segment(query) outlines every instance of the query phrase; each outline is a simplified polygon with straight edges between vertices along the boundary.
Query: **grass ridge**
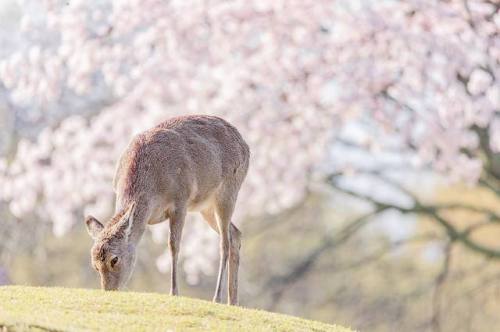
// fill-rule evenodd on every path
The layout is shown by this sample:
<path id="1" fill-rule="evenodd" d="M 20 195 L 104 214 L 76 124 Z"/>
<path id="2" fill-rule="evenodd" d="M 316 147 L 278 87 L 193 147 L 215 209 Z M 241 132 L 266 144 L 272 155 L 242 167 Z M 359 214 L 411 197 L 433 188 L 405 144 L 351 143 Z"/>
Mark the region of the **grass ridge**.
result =
<path id="1" fill-rule="evenodd" d="M 0 286 L 0 332 L 11 331 L 49 331 L 53 332 L 70 331 L 236 331 L 317 331 L 350 332 L 351 330 L 338 326 L 260 310 L 216 304 L 203 300 L 180 297 L 173 297 L 165 294 L 128 292 L 105 292 L 93 289 L 32 287 L 16 286 Z"/>

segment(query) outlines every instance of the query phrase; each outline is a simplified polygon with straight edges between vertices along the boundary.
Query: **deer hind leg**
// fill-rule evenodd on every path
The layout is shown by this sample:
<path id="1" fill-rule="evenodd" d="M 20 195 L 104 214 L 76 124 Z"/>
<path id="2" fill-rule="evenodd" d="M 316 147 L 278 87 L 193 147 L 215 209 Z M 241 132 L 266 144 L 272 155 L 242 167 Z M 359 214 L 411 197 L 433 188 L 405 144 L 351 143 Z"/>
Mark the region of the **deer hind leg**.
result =
<path id="1" fill-rule="evenodd" d="M 233 213 L 237 195 L 237 190 L 231 190 L 231 186 L 227 186 L 220 194 L 217 198 L 215 209 L 221 242 L 221 265 L 219 270 L 220 274 L 216 291 L 216 298 L 220 299 L 220 295 L 222 279 L 221 276 L 224 276 L 228 260 L 229 258 L 228 285 L 228 304 L 237 304 L 237 274 L 239 263 L 239 246 L 240 234 L 236 227 L 232 226 L 231 219 Z"/>
<path id="2" fill-rule="evenodd" d="M 219 212 L 219 210 L 216 214 L 217 226 L 218 226 L 220 241 L 220 256 L 219 269 L 216 288 L 214 297 L 213 301 L 221 303 L 222 294 L 223 282 L 226 271 L 227 263 L 229 255 L 229 243 L 230 239 L 229 232 L 229 221 L 225 212 Z"/>
<path id="3" fill-rule="evenodd" d="M 241 244 L 240 240 L 241 236 L 241 233 L 234 224 L 230 223 L 229 230 L 229 278 L 228 282 L 229 304 L 237 304 L 238 269 L 239 267 L 239 251 Z M 210 208 L 200 212 L 205 220 L 210 226 L 213 229 L 219 234 L 220 233 L 214 208 Z M 221 278 L 218 278 L 217 285 L 214 297 L 214 302 L 220 302 L 222 290 L 222 282 Z M 221 255 L 222 257 L 222 250 Z"/>
<path id="4" fill-rule="evenodd" d="M 177 264 L 180 245 L 186 212 L 186 208 L 182 207 L 180 208 L 176 208 L 174 212 L 170 214 L 169 219 L 170 229 L 170 233 L 169 246 L 171 254 L 171 284 L 170 295 L 178 295 L 177 276 Z"/>
<path id="5" fill-rule="evenodd" d="M 213 300 L 213 302 L 220 302 L 221 300 L 222 285 L 223 271 L 221 273 L 222 264 L 227 265 L 223 261 L 223 251 L 222 236 L 221 238 L 220 260 L 219 271 L 217 280 L 217 284 Z M 210 226 L 213 229 L 220 235 L 221 234 L 216 217 L 214 207 L 201 211 L 201 213 L 205 220 Z"/>
<path id="6" fill-rule="evenodd" d="M 234 305 L 238 305 L 238 279 L 239 259 L 240 255 L 239 254 L 241 246 L 241 233 L 235 225 L 231 223 L 230 226 L 230 241 L 229 264 L 228 275 L 229 279 L 228 284 L 228 290 L 229 304 Z"/>

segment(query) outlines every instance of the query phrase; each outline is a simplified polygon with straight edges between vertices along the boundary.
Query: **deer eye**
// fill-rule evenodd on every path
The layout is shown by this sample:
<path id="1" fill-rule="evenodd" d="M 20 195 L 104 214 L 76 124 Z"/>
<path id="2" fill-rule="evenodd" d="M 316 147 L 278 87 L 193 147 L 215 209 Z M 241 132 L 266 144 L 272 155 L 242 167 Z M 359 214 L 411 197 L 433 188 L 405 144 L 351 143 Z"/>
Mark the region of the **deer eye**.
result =
<path id="1" fill-rule="evenodd" d="M 110 265 L 112 269 L 116 264 L 117 264 L 119 259 L 117 259 L 119 258 L 115 256 L 110 262 Z"/>

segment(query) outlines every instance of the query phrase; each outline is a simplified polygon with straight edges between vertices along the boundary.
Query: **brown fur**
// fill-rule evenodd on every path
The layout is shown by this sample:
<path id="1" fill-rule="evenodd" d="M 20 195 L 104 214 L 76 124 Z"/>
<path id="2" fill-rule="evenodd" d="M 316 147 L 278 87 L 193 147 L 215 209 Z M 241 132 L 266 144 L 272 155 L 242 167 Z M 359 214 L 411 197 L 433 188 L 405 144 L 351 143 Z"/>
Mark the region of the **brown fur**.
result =
<path id="1" fill-rule="evenodd" d="M 221 255 L 217 285 L 214 301 L 220 301 L 221 297 L 222 280 L 229 260 L 228 279 L 229 304 L 237 304 L 237 278 L 241 232 L 230 222 L 239 189 L 247 173 L 249 162 L 249 148 L 235 127 L 219 117 L 199 115 L 173 118 L 136 136 L 121 157 L 117 167 L 113 184 L 116 194 L 116 214 L 105 227 L 92 217 L 87 218 L 87 226 L 95 241 L 92 253 L 94 266 L 100 271 L 103 288 L 115 289 L 123 285 L 130 274 L 135 258 L 135 246 L 141 238 L 147 224 L 159 223 L 168 217 L 170 225 L 170 237 L 169 244 L 172 254 L 171 293 L 178 294 L 176 276 L 177 260 L 185 215 L 188 210 L 200 211 L 208 224 L 221 235 L 220 245 Z M 106 277 L 111 275 L 113 285 L 106 284 Z M 118 262 L 115 266 L 111 266 L 115 257 Z"/>

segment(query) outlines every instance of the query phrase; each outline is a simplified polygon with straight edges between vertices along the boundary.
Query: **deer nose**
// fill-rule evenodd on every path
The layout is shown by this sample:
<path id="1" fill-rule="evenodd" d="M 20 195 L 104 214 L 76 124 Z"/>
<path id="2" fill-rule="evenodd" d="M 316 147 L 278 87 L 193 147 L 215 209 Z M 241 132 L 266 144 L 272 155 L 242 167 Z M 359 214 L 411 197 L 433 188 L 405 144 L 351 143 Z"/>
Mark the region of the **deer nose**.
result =
<path id="1" fill-rule="evenodd" d="M 106 291 L 114 291 L 118 290 L 118 286 L 114 283 L 112 282 L 108 282 L 105 280 L 101 280 L 101 289 L 102 289 Z"/>
<path id="2" fill-rule="evenodd" d="M 106 285 L 104 286 L 101 287 L 101 288 L 106 291 L 114 291 L 118 290 L 118 287 L 114 286 L 110 286 Z"/>
<path id="3" fill-rule="evenodd" d="M 103 290 L 108 291 L 114 291 L 118 289 L 118 287 L 115 283 L 111 282 L 103 282 L 102 285 L 101 284 Z"/>

